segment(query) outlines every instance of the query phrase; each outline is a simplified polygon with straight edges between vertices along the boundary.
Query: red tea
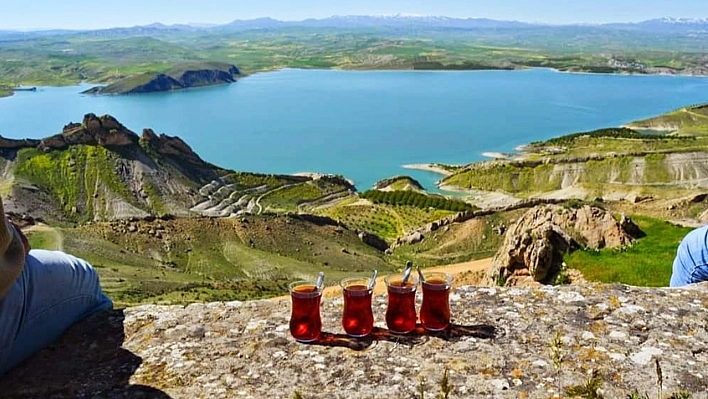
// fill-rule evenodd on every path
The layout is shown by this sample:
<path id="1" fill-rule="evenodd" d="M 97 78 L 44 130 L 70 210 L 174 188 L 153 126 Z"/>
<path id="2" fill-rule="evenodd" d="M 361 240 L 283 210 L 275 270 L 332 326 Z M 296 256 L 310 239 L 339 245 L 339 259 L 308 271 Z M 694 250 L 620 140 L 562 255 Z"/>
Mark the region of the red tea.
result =
<path id="1" fill-rule="evenodd" d="M 292 310 L 290 322 L 290 330 L 291 334 L 296 340 L 304 342 L 312 342 L 319 338 L 321 331 L 320 304 L 321 298 L 321 292 L 313 285 L 296 285 L 291 287 Z"/>
<path id="2" fill-rule="evenodd" d="M 371 333 L 373 329 L 374 319 L 372 309 L 372 290 L 365 285 L 347 285 L 343 284 L 344 310 L 342 321 L 343 328 L 348 335 L 356 337 L 364 337 Z"/>
<path id="3" fill-rule="evenodd" d="M 386 281 L 388 289 L 388 305 L 386 315 L 386 322 L 388 327 L 391 332 L 399 334 L 404 334 L 413 331 L 415 328 L 417 319 L 415 305 L 417 281 L 409 281 L 404 285 L 401 280 L 395 281 L 388 281 L 388 276 Z"/>
<path id="4" fill-rule="evenodd" d="M 426 281 L 422 284 L 423 292 L 423 299 L 420 316 L 422 327 L 432 331 L 440 331 L 446 329 L 450 324 L 450 312 L 449 297 L 451 282 L 451 276 L 446 276 L 426 276 Z"/>

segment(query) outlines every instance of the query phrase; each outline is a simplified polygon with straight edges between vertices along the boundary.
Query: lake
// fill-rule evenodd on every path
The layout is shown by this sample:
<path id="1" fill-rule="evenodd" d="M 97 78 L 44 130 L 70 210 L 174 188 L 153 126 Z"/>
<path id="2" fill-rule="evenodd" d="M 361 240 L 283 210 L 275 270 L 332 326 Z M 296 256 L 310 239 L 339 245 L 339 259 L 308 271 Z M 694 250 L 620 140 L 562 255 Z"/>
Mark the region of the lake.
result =
<path id="1" fill-rule="evenodd" d="M 570 74 L 541 69 L 521 71 L 423 72 L 288 70 L 252 75 L 231 85 L 189 90 L 181 92 L 126 96 L 90 96 L 78 94 L 90 86 L 39 88 L 38 92 L 20 92 L 11 97 L 0 99 L 0 135 L 12 138 L 40 138 L 57 133 L 70 121 L 80 121 L 85 113 L 110 114 L 138 134 L 147 126 L 158 132 L 182 137 L 207 161 L 236 170 L 272 173 L 318 172 L 342 174 L 355 181 L 359 189 L 368 189 L 378 180 L 400 174 L 412 175 L 430 189 L 439 176 L 431 173 L 401 169 L 404 164 L 435 162 L 461 164 L 482 159 L 482 152 L 507 152 L 522 144 L 569 133 L 619 125 L 638 119 L 652 116 L 686 105 L 708 101 L 708 79 L 689 77 Z"/>

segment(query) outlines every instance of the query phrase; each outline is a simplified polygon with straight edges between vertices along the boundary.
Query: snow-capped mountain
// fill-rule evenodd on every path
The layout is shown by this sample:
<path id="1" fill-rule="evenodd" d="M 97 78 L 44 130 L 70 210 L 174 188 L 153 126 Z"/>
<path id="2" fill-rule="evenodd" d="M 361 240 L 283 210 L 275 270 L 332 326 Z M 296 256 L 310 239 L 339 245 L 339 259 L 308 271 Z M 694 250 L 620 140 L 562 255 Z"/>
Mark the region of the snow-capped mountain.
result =
<path id="1" fill-rule="evenodd" d="M 244 20 L 236 20 L 223 25 L 199 24 L 185 24 L 167 25 L 157 23 L 141 26 L 112 28 L 90 31 L 97 35 L 150 34 L 185 31 L 236 31 L 300 27 L 321 28 L 366 29 L 385 28 L 398 30 L 415 29 L 446 30 L 515 29 L 598 29 L 627 30 L 652 32 L 669 34 L 708 33 L 708 18 L 662 18 L 633 23 L 586 24 L 556 25 L 528 22 L 494 20 L 485 18 L 457 18 L 442 16 L 428 16 L 397 14 L 393 15 L 356 15 L 336 16 L 320 19 L 307 19 L 299 21 L 281 21 L 269 17 Z M 15 35 L 19 32 L 3 32 L 3 36 L 11 34 Z M 40 35 L 46 32 L 32 32 L 31 35 Z"/>
<path id="2" fill-rule="evenodd" d="M 704 32 L 708 31 L 708 18 L 680 18 L 666 17 L 664 18 L 654 19 L 636 23 L 625 23 L 607 24 L 603 26 L 624 29 L 634 29 L 651 31 L 669 33 L 673 33 Z"/>
<path id="3" fill-rule="evenodd" d="M 421 16 L 399 14 L 395 15 L 369 16 L 364 15 L 334 16 L 322 19 L 308 19 L 300 21 L 281 21 L 269 18 L 263 18 L 252 20 L 236 20 L 221 27 L 228 29 L 269 29 L 281 27 L 323 27 L 346 28 L 365 28 L 388 27 L 404 28 L 411 27 L 473 29 L 478 28 L 508 28 L 532 26 L 531 24 L 513 21 L 501 21 L 479 18 L 472 18 L 464 19 L 439 16 Z"/>

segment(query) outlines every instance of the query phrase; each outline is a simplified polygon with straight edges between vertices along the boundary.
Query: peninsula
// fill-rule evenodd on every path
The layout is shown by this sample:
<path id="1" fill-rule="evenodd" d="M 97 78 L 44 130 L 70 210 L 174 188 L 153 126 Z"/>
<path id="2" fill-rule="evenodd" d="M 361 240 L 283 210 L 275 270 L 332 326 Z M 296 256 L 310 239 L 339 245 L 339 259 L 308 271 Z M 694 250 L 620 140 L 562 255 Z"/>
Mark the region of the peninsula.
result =
<path id="1" fill-rule="evenodd" d="M 233 83 L 242 74 L 236 66 L 222 63 L 195 63 L 173 68 L 163 73 L 155 73 L 149 72 L 127 77 L 107 86 L 96 86 L 82 93 L 86 94 L 133 94 L 172 91 L 191 88 Z"/>

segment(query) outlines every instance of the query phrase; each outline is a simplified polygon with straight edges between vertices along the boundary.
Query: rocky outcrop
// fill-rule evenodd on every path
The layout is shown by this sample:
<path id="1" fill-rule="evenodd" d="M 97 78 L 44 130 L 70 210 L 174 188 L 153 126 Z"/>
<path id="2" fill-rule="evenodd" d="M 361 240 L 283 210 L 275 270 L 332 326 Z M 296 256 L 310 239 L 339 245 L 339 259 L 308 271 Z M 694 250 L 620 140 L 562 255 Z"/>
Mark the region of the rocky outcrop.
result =
<path id="1" fill-rule="evenodd" d="M 480 210 L 468 211 L 460 212 L 437 221 L 432 222 L 425 225 L 408 233 L 403 237 L 399 237 L 391 246 L 392 249 L 408 244 L 414 244 L 422 241 L 426 234 L 436 231 L 450 225 L 464 223 L 470 220 L 491 215 L 497 213 L 507 212 L 520 209 L 529 208 L 543 204 L 557 204 L 567 202 L 564 200 L 540 198 L 531 198 L 533 199 L 520 200 L 511 205 Z"/>
<path id="2" fill-rule="evenodd" d="M 80 124 L 71 123 L 65 126 L 61 134 L 42 139 L 36 147 L 43 151 L 59 150 L 67 148 L 72 145 L 99 145 L 110 148 L 133 146 L 138 143 L 138 136 L 124 126 L 113 117 L 109 115 L 98 117 L 95 114 L 91 113 L 84 116 L 83 122 Z"/>
<path id="3" fill-rule="evenodd" d="M 642 234 L 638 226 L 624 215 L 619 223 L 609 212 L 596 207 L 586 206 L 576 209 L 554 205 L 532 208 L 508 230 L 503 244 L 493 259 L 492 266 L 483 282 L 488 285 L 525 285 L 551 282 L 560 270 L 564 255 L 569 252 L 581 247 L 594 249 L 613 248 L 629 245 L 634 238 L 639 238 Z"/>
<path id="4" fill-rule="evenodd" d="M 232 65 L 222 69 L 189 69 L 175 75 L 176 80 L 180 84 L 182 88 L 196 87 L 222 83 L 232 83 L 236 81 L 236 77 L 241 74 L 239 69 L 236 66 Z"/>
<path id="5" fill-rule="evenodd" d="M 191 216 L 190 209 L 203 198 L 196 190 L 208 182 L 218 180 L 225 171 L 204 161 L 180 138 L 157 134 L 146 128 L 141 138 L 110 115 L 86 114 L 81 123 L 68 123 L 59 134 L 40 140 L 0 140 L 0 160 L 16 163 L 15 167 L 5 167 L 8 181 L 14 175 L 20 177 L 5 198 L 8 209 L 20 213 L 26 213 L 52 221 L 67 221 L 110 220 L 164 215 L 168 213 L 181 216 Z M 27 157 L 16 157 L 17 152 L 24 148 L 35 148 L 44 152 L 64 152 L 66 162 L 55 162 L 51 165 L 31 163 Z M 71 191 L 76 193 L 68 204 L 62 195 L 67 189 L 66 184 L 75 184 Z M 55 174 L 53 179 L 37 179 L 37 175 Z M 106 148 L 93 150 L 87 148 L 92 146 Z M 67 176 L 83 176 L 77 180 Z M 90 171 L 85 171 L 90 163 Z"/>
<path id="6" fill-rule="evenodd" d="M 10 139 L 0 136 L 0 151 L 7 150 L 18 150 L 18 149 L 35 147 L 39 144 L 40 140 L 24 139 L 17 140 L 15 139 Z"/>
<path id="7" fill-rule="evenodd" d="M 185 162 L 193 164 L 205 164 L 205 161 L 194 152 L 190 146 L 179 137 L 172 136 L 168 136 L 164 134 L 156 135 L 153 130 L 148 128 L 143 130 L 140 140 L 142 143 L 146 144 L 160 155 L 167 157 L 179 158 L 181 162 Z"/>
<path id="8" fill-rule="evenodd" d="M 311 345 L 297 343 L 288 335 L 289 299 L 248 302 L 211 303 L 169 307 L 150 305 L 99 315 L 79 325 L 46 350 L 0 379 L 2 398 L 175 398 L 292 398 L 296 390 L 306 399 L 420 398 L 421 379 L 425 397 L 438 398 L 444 370 L 449 370 L 450 398 L 505 399 L 567 397 L 565 389 L 587 383 L 590 374 L 598 374 L 604 398 L 626 398 L 633 390 L 656 398 L 657 380 L 655 361 L 660 360 L 664 395 L 684 390 L 701 399 L 708 390 L 708 354 L 704 345 L 708 340 L 708 287 L 689 289 L 639 289 L 619 285 L 522 288 L 456 288 L 451 297 L 453 327 L 444 333 L 431 334 L 418 329 L 408 336 L 393 336 L 385 327 L 386 296 L 376 296 L 373 301 L 376 330 L 370 339 L 347 338 L 341 328 L 342 298 L 325 298 L 322 302 L 323 338 Z M 562 358 L 557 370 L 554 361 Z"/>
<path id="9" fill-rule="evenodd" d="M 385 240 L 374 234 L 363 231 L 358 234 L 359 239 L 364 243 L 380 251 L 388 251 L 389 247 Z"/>

